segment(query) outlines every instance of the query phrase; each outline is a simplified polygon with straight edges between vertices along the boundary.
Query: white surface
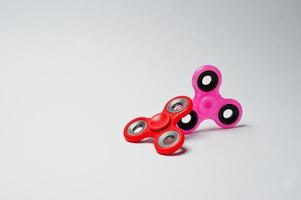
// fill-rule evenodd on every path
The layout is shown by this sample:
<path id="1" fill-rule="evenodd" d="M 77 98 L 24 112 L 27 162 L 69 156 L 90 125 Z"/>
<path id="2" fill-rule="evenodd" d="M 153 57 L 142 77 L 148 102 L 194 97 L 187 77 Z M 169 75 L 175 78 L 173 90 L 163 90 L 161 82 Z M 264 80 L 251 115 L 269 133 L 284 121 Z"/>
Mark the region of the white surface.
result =
<path id="1" fill-rule="evenodd" d="M 107 199 L 225 199 L 263 200 L 300 199 L 301 174 L 300 93 L 301 60 L 300 1 L 171 1 L 114 1 L 50 1 L 46 2 L 36 1 L 21 2 L 0 0 L 0 200 Z M 215 124 L 207 122 L 202 125 L 199 132 L 186 139 L 185 146 L 187 150 L 184 154 L 168 157 L 157 154 L 151 143 L 133 144 L 125 142 L 122 133 L 124 125 L 133 118 L 139 116 L 151 116 L 161 111 L 167 100 L 178 95 L 193 95 L 191 77 L 196 68 L 206 62 L 219 67 L 223 74 L 222 95 L 240 100 L 244 109 L 244 115 L 239 127 L 231 130 L 220 130 Z"/>

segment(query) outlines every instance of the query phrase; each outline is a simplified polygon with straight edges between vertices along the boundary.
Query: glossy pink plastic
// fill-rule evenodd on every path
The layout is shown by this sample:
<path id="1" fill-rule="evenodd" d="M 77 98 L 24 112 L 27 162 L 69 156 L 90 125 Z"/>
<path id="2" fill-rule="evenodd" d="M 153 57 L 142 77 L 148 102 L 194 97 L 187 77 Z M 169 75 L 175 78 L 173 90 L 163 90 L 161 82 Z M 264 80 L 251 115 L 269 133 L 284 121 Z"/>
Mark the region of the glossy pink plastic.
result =
<path id="1" fill-rule="evenodd" d="M 196 70 L 197 71 L 193 74 L 192 83 L 193 87 L 195 91 L 195 95 L 193 101 L 193 109 L 190 114 L 190 119 L 187 123 L 183 119 L 179 121 L 178 126 L 183 129 L 185 134 L 189 134 L 193 132 L 197 129 L 201 122 L 207 119 L 213 120 L 222 128 L 231 128 L 235 126 L 240 120 L 243 112 L 241 106 L 239 102 L 233 99 L 227 98 L 222 97 L 219 91 L 220 86 L 222 82 L 222 77 L 221 73 L 215 66 L 209 65 L 205 65 Z"/>

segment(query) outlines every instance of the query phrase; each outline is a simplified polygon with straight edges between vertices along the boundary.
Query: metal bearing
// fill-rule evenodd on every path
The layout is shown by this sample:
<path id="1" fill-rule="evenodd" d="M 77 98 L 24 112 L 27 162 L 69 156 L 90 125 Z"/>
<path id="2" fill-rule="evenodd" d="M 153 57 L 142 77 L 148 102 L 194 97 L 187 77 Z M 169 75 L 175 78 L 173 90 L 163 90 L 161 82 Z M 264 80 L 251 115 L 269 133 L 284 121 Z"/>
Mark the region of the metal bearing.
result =
<path id="1" fill-rule="evenodd" d="M 164 133 L 159 137 L 158 142 L 159 146 L 163 148 L 171 147 L 172 146 L 177 143 L 178 143 L 179 139 L 179 133 L 175 131 L 168 131 Z M 170 138 L 171 140 L 171 141 L 169 140 Z"/>
<path id="2" fill-rule="evenodd" d="M 168 104 L 167 108 L 168 112 L 172 113 L 176 113 L 181 111 L 184 110 L 184 109 L 187 105 L 187 100 L 184 98 L 178 98 L 173 100 Z"/>
<path id="3" fill-rule="evenodd" d="M 134 122 L 128 127 L 127 131 L 129 135 L 137 135 L 144 131 L 147 126 L 147 125 L 146 121 L 142 120 L 139 120 Z"/>

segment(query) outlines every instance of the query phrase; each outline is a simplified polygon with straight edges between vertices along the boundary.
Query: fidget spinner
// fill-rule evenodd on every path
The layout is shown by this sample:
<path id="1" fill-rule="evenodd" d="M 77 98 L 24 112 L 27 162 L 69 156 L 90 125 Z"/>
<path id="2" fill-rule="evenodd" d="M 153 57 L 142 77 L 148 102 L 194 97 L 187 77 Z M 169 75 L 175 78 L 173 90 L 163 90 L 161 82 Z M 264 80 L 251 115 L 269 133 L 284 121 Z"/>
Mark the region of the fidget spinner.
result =
<path id="1" fill-rule="evenodd" d="M 151 118 L 141 117 L 136 118 L 132 120 L 125 126 L 124 131 L 124 136 L 127 141 L 136 143 L 146 138 L 154 138 L 154 144 L 156 149 L 158 153 L 166 155 L 172 154 L 182 147 L 184 140 L 184 135 L 183 130 L 179 129 L 177 125 L 178 122 L 192 111 L 192 101 L 189 97 L 183 96 L 179 96 L 170 100 L 165 106 L 162 112 L 156 115 Z"/>
<path id="2" fill-rule="evenodd" d="M 211 65 L 206 65 L 201 67 L 193 74 L 192 83 L 193 87 L 195 91 L 195 95 L 193 101 L 193 109 L 187 117 L 183 118 L 178 123 L 178 127 L 184 130 L 184 134 L 189 134 L 198 128 L 199 124 L 203 121 L 207 119 L 211 119 L 215 121 L 221 128 L 229 128 L 233 127 L 240 121 L 242 114 L 242 108 L 239 102 L 233 99 L 223 98 L 219 91 L 220 86 L 222 82 L 222 76 L 220 71 L 215 67 Z M 188 122 L 183 120 L 186 118 L 188 118 Z"/>

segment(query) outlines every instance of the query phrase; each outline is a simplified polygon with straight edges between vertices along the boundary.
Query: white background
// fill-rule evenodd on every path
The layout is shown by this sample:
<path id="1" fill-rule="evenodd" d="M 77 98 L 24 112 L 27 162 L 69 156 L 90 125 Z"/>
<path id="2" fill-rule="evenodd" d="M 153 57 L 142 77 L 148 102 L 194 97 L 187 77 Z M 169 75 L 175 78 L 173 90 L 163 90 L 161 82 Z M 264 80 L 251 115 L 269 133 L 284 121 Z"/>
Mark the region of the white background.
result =
<path id="1" fill-rule="evenodd" d="M 300 119 L 301 53 L 300 1 L 269 1 L 265 0 L 245 1 L 31 1 L 0 1 L 0 200 L 107 199 L 206 199 L 257 200 L 301 199 L 301 146 Z M 169 157 L 157 154 L 153 145 L 149 143 L 133 144 L 125 142 L 122 134 L 123 128 L 128 121 L 139 116 L 150 117 L 159 112 L 170 98 L 180 95 L 194 96 L 190 78 L 195 70 L 204 63 L 218 66 L 223 76 L 221 91 L 223 96 L 238 99 L 244 108 L 244 115 L 238 127 L 230 130 L 221 130 L 212 122 L 204 122 L 197 133 L 187 138 L 184 145 L 186 153 Z"/>

